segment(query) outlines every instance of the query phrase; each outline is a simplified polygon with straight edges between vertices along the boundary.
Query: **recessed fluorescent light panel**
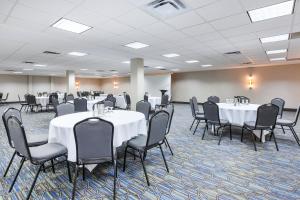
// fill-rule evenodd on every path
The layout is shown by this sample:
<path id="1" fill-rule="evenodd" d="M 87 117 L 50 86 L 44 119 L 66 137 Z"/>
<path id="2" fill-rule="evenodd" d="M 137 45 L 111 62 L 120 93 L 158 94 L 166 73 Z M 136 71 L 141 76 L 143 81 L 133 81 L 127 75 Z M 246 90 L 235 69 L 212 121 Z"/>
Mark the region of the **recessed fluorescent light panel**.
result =
<path id="1" fill-rule="evenodd" d="M 282 57 L 278 58 L 271 58 L 270 61 L 285 61 L 287 59 L 285 57 Z"/>
<path id="2" fill-rule="evenodd" d="M 264 43 L 276 42 L 280 41 L 284 41 L 289 39 L 289 34 L 282 34 L 284 35 L 279 35 L 270 37 L 260 38 L 261 42 Z"/>
<path id="3" fill-rule="evenodd" d="M 82 71 L 87 71 L 89 69 L 79 69 Z"/>
<path id="4" fill-rule="evenodd" d="M 52 27 L 53 27 L 67 31 L 74 32 L 72 33 L 77 33 L 79 34 L 84 32 L 92 28 L 92 27 L 82 24 L 66 19 L 62 18 L 61 19 L 52 25 Z"/>
<path id="5" fill-rule="evenodd" d="M 164 54 L 163 56 L 169 58 L 177 57 L 181 55 L 173 53 L 172 53 L 168 54 Z"/>
<path id="6" fill-rule="evenodd" d="M 153 68 L 160 69 L 164 69 L 164 67 L 162 66 L 157 66 Z"/>
<path id="7" fill-rule="evenodd" d="M 130 64 L 130 61 L 124 61 L 121 63 L 126 64 Z"/>
<path id="8" fill-rule="evenodd" d="M 127 44 L 124 46 L 135 49 L 139 49 L 144 48 L 150 46 L 148 44 L 144 44 L 139 42 L 135 42 Z"/>
<path id="9" fill-rule="evenodd" d="M 46 67 L 46 65 L 44 64 L 35 64 L 32 66 L 39 67 Z"/>
<path id="10" fill-rule="evenodd" d="M 87 54 L 88 53 L 76 52 L 69 52 L 71 53 L 67 53 L 72 56 L 77 56 L 81 57 L 82 56 L 86 56 Z"/>
<path id="11" fill-rule="evenodd" d="M 294 9 L 294 0 L 290 0 L 285 2 L 269 6 L 253 10 L 249 11 L 248 12 L 250 18 L 252 22 L 256 22 L 265 20 L 269 19 L 283 16 L 292 14 Z"/>
<path id="12" fill-rule="evenodd" d="M 196 60 L 189 60 L 187 61 L 184 62 L 191 64 L 194 63 L 198 63 L 200 61 Z"/>
<path id="13" fill-rule="evenodd" d="M 34 70 L 30 68 L 27 68 L 23 69 L 23 71 L 30 71 Z"/>
<path id="14" fill-rule="evenodd" d="M 24 72 L 18 71 L 16 71 L 12 73 L 16 74 L 22 74 Z"/>
<path id="15" fill-rule="evenodd" d="M 212 67 L 214 65 L 208 64 L 204 64 L 206 65 L 202 65 L 200 66 L 205 68 L 206 67 Z"/>
<path id="16" fill-rule="evenodd" d="M 170 70 L 174 72 L 181 71 L 179 69 L 172 69 Z"/>
<path id="17" fill-rule="evenodd" d="M 279 50 L 273 50 L 267 51 L 265 52 L 269 55 L 275 54 L 286 53 L 287 51 L 287 49 L 281 49 Z"/>

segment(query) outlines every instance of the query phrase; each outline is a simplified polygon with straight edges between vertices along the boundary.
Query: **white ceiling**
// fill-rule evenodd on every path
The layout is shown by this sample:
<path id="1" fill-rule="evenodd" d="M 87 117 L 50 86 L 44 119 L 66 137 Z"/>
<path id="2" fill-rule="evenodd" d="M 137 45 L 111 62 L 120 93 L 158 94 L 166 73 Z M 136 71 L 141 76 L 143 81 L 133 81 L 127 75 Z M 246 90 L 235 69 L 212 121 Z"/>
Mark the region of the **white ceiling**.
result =
<path id="1" fill-rule="evenodd" d="M 188 7 L 187 11 L 171 18 L 163 19 L 156 17 L 145 10 L 145 5 L 152 0 L 4 0 L 0 0 L 0 71 L 11 69 L 21 71 L 25 68 L 32 68 L 34 71 L 24 71 L 24 74 L 54 75 L 64 75 L 66 70 L 75 70 L 78 75 L 96 75 L 96 70 L 117 70 L 121 76 L 130 72 L 130 65 L 121 63 L 135 57 L 141 57 L 145 59 L 145 65 L 150 67 L 163 66 L 169 70 L 176 69 L 183 71 L 188 71 L 271 65 L 300 63 L 300 61 L 287 61 L 271 63 L 264 50 L 272 50 L 288 48 L 288 59 L 300 58 L 300 39 L 265 44 L 261 44 L 259 38 L 300 31 L 300 1 L 296 0 L 296 7 L 293 15 L 280 17 L 255 23 L 251 23 L 246 11 L 262 7 L 286 1 L 287 0 L 183 0 Z M 94 27 L 88 31 L 78 34 L 53 28 L 51 25 L 62 17 Z M 151 47 L 136 50 L 122 46 L 135 41 L 146 43 Z M 66 53 L 74 51 L 88 53 L 88 56 L 80 57 L 70 56 Z M 46 67 L 34 67 L 29 64 L 24 64 L 23 61 L 31 61 L 41 64 L 46 64 Z M 225 56 L 224 53 L 229 51 L 241 51 L 243 55 L 233 56 Z M 174 58 L 166 58 L 161 55 L 168 53 L 176 53 L 182 56 Z M 48 55 L 41 53 L 46 50 L 60 52 L 60 55 Z M 185 60 L 199 60 L 199 63 L 187 64 Z M 202 64 L 213 64 L 211 68 L 201 68 Z M 158 72 L 153 68 L 148 68 L 147 72 Z M 241 64 L 252 61 L 254 65 L 245 65 Z M 90 69 L 87 71 L 79 71 L 83 68 Z M 110 73 L 104 72 L 103 74 L 110 75 Z"/>

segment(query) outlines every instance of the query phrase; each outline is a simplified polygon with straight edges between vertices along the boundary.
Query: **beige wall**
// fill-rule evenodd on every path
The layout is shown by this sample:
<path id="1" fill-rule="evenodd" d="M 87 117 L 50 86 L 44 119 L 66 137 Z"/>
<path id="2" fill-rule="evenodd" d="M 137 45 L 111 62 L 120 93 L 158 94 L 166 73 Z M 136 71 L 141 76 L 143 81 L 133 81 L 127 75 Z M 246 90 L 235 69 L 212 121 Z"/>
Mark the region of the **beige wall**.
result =
<path id="1" fill-rule="evenodd" d="M 101 90 L 105 92 L 106 93 L 118 94 L 122 94 L 124 91 L 129 92 L 130 90 L 130 78 L 128 77 L 116 77 L 114 78 L 109 78 L 101 79 L 101 87 L 100 85 Z M 114 82 L 116 82 L 118 87 L 119 88 L 114 88 Z"/>
<path id="2" fill-rule="evenodd" d="M 101 82 L 101 80 L 100 79 L 92 78 L 76 78 L 76 82 L 79 82 L 80 83 L 80 87 L 79 90 L 82 91 L 99 90 L 100 90 Z"/>
<path id="3" fill-rule="evenodd" d="M 248 96 L 253 103 L 258 103 L 260 104 L 268 102 L 273 98 L 280 97 L 286 100 L 286 107 L 291 108 L 296 108 L 300 103 L 300 65 L 291 65 L 289 66 L 285 66 L 263 67 L 247 69 L 218 70 L 182 73 L 177 73 L 172 75 L 172 93 L 174 101 L 183 101 L 187 102 L 192 96 L 195 96 L 202 102 L 206 100 L 209 95 L 216 95 L 220 97 L 223 102 L 227 98 L 231 98 L 236 95 L 241 95 Z M 248 76 L 251 72 L 253 75 L 254 88 L 251 90 L 248 89 Z"/>
<path id="4" fill-rule="evenodd" d="M 9 93 L 8 101 L 14 101 L 18 100 L 18 93 L 22 99 L 27 92 L 28 88 L 28 78 L 27 76 L 17 75 L 5 75 L 1 74 L 0 77 L 0 92 L 4 93 L 3 98 L 5 98 L 7 92 L 8 93 Z"/>

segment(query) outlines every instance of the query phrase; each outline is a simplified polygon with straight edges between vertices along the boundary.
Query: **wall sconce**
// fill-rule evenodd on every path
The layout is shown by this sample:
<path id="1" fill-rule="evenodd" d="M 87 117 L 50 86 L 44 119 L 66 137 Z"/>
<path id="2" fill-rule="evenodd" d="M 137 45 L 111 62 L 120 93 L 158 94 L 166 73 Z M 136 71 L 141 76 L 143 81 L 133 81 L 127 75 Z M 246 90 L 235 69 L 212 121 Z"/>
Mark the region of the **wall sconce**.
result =
<path id="1" fill-rule="evenodd" d="M 76 81 L 75 84 L 77 90 L 79 90 L 80 86 L 80 82 L 78 81 Z"/>
<path id="2" fill-rule="evenodd" d="M 118 89 L 119 87 L 118 83 L 119 85 L 119 83 L 115 81 L 113 83 L 113 87 L 114 89 Z"/>
<path id="3" fill-rule="evenodd" d="M 249 75 L 248 80 L 248 87 L 250 90 L 253 89 L 253 76 L 251 75 Z"/>

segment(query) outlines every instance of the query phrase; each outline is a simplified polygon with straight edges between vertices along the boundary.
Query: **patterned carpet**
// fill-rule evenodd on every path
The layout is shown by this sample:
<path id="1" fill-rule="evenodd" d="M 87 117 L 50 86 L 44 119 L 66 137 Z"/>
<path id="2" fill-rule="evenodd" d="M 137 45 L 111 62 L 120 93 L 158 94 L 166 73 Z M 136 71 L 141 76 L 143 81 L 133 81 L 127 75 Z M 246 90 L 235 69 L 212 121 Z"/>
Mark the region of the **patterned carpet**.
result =
<path id="1" fill-rule="evenodd" d="M 192 119 L 188 105 L 176 105 L 172 128 L 169 137 L 170 144 L 173 148 L 175 155 L 172 157 L 168 150 L 164 148 L 167 161 L 169 165 L 170 173 L 166 172 L 159 149 L 155 149 L 149 152 L 145 162 L 149 177 L 151 186 L 147 186 L 140 162 L 129 157 L 125 174 L 119 167 L 119 175 L 117 183 L 117 199 L 161 199 L 165 200 L 174 199 L 214 199 L 225 200 L 238 199 L 261 200 L 265 199 L 272 200 L 293 200 L 300 199 L 300 149 L 289 131 L 284 136 L 280 130 L 276 130 L 280 152 L 276 151 L 274 142 L 268 142 L 263 145 L 257 142 L 258 152 L 254 151 L 251 141 L 246 136 L 243 143 L 240 142 L 240 129 L 234 129 L 233 141 L 230 141 L 228 134 L 225 134 L 220 146 L 216 145 L 219 138 L 207 133 L 205 139 L 201 141 L 202 128 L 194 136 L 189 130 Z M 25 199 L 37 168 L 26 162 L 12 192 L 8 193 L 9 186 L 15 174 L 19 161 L 19 157 L 14 163 L 6 178 L 2 178 L 6 166 L 13 152 L 8 146 L 5 131 L 1 120 L 0 127 L 0 199 Z M 113 177 L 113 170 L 111 164 L 99 165 L 92 173 L 86 173 L 86 181 L 82 181 L 81 175 L 78 181 L 76 199 L 112 199 Z M 57 165 L 55 175 L 49 170 L 45 173 L 41 173 L 32 194 L 32 199 L 69 199 L 73 187 L 68 181 L 66 166 Z M 49 113 L 23 113 L 23 119 L 26 129 L 31 132 L 47 132 L 49 122 L 55 114 Z M 295 113 L 284 113 L 285 117 L 292 119 Z M 1 115 L 7 106 L 0 106 Z M 296 126 L 296 132 L 300 132 L 300 128 Z"/>

